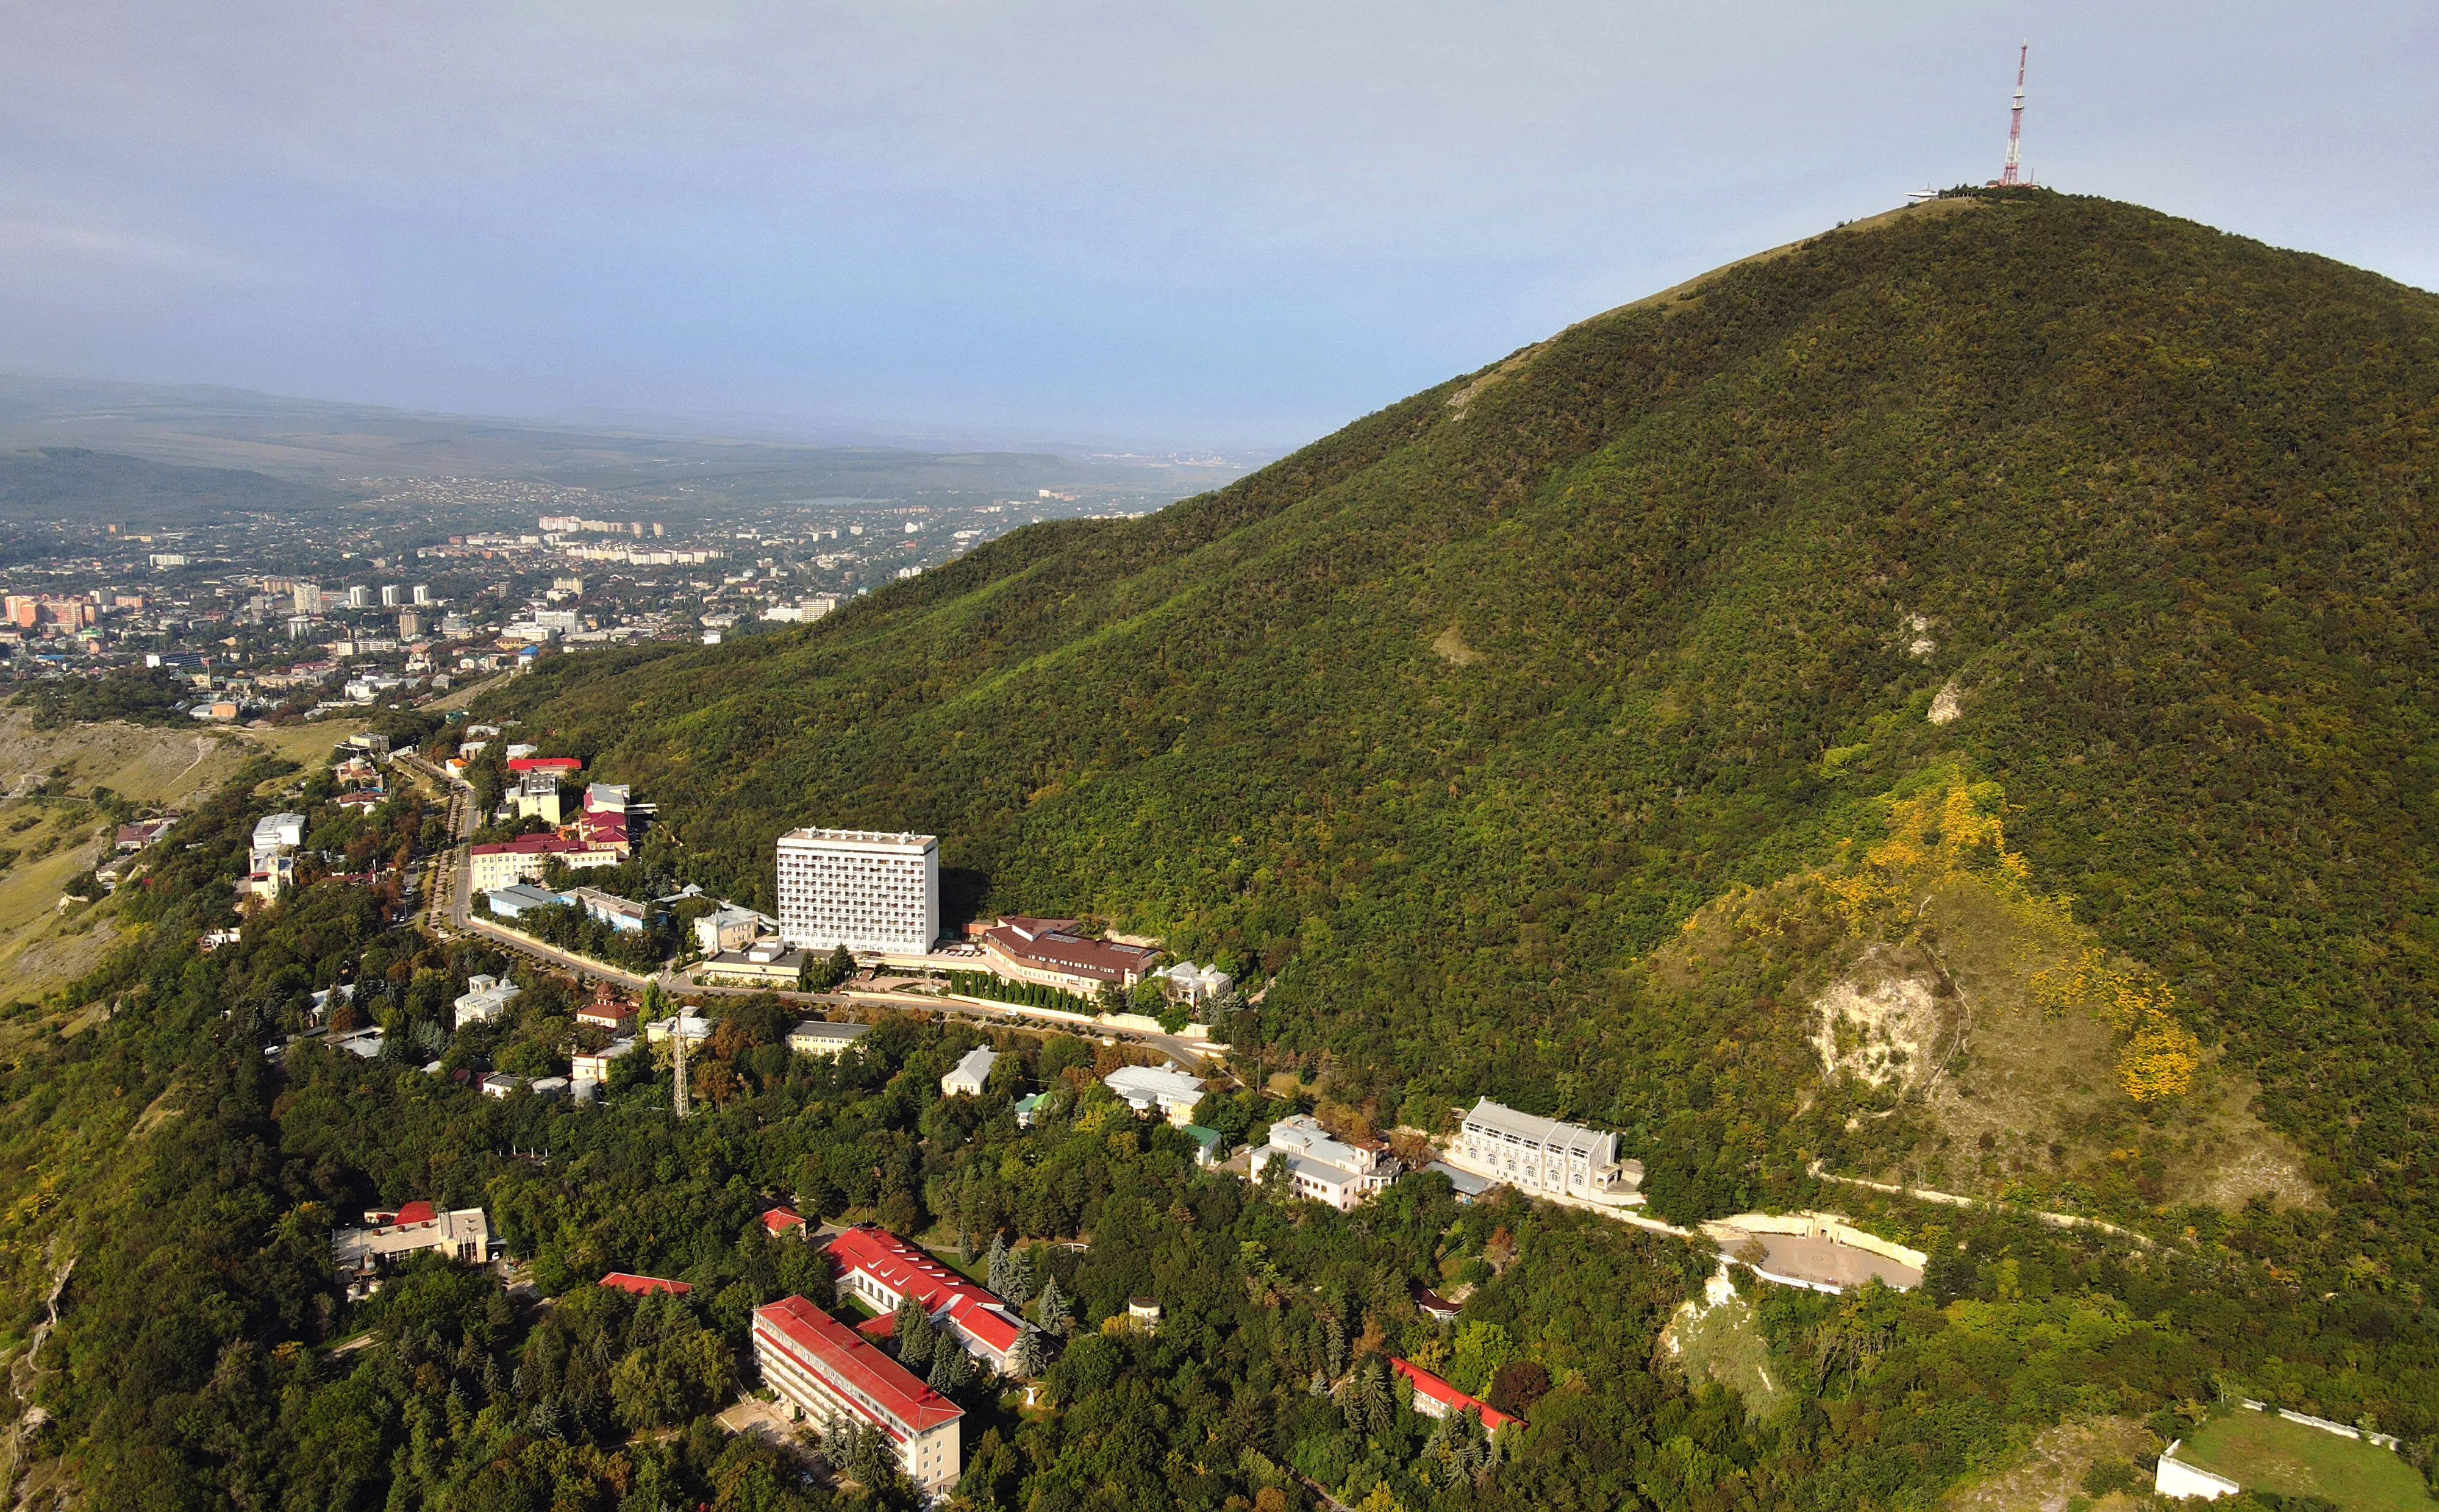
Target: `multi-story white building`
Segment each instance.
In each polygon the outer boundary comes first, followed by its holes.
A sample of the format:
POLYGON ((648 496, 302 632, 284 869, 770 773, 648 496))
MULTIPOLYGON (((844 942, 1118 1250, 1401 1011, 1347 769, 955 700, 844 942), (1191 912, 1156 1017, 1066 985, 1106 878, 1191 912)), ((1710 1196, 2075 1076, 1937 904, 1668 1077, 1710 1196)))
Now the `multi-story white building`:
POLYGON ((940 917, 937 838, 933 836, 806 828, 784 834, 777 843, 778 909, 781 939, 792 947, 828 952, 844 943, 851 952, 927 953, 938 936, 940 917))
POLYGON ((754 1309, 752 1331, 753 1353, 762 1379, 795 1414, 822 1426, 841 1418, 877 1426, 891 1440, 906 1474, 926 1496, 941 1496, 955 1485, 961 1470, 960 1428, 963 1411, 858 1334, 797 1295, 754 1309))
POLYGON ((1644 1171, 1639 1161, 1619 1161, 1614 1133, 1524 1113, 1485 1098, 1465 1115, 1458 1136, 1447 1151, 1451 1164, 1527 1191, 1558 1192, 1587 1198, 1615 1196, 1638 1186, 1644 1171))
POLYGON ((1334 1139, 1309 1114, 1285 1117, 1271 1126, 1269 1143, 1250 1156, 1250 1173, 1257 1183, 1273 1161, 1286 1162, 1291 1190, 1298 1197, 1322 1201, 1345 1212, 1373 1193, 1388 1185, 1398 1173, 1397 1162, 1379 1151, 1334 1139))

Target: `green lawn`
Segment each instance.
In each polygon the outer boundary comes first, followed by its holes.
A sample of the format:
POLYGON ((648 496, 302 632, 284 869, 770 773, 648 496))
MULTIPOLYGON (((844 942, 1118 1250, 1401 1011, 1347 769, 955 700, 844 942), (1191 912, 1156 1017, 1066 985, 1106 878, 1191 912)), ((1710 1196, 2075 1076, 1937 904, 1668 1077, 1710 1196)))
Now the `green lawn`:
POLYGON ((2393 1451, 2261 1413, 2238 1408, 2219 1414, 2184 1441, 2176 1458, 2234 1480, 2247 1488, 2325 1497, 2349 1512, 2430 1512, 2439 1505, 2427 1493, 2421 1476, 2393 1451))

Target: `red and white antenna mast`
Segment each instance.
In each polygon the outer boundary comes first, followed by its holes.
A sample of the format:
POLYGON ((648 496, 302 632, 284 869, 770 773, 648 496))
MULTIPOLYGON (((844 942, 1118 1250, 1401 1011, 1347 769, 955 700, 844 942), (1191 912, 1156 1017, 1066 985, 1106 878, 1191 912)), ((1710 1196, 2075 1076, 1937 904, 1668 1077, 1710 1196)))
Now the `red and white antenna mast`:
POLYGON ((2003 187, 2019 185, 2020 181, 2020 142, 2024 105, 2024 82, 2028 45, 2027 42, 2020 49, 2019 75, 2013 99, 2010 128, 2003 169, 1998 183, 2003 187))

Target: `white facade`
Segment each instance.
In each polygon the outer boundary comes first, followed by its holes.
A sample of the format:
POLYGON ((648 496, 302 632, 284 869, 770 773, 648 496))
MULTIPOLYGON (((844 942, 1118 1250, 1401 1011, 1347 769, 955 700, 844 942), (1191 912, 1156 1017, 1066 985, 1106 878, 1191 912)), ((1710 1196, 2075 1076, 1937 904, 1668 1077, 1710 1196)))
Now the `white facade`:
POLYGON ((1257 1183, 1272 1162, 1285 1162, 1291 1188, 1297 1196, 1325 1202, 1344 1212, 1390 1183, 1397 1173, 1396 1164, 1379 1152, 1334 1139, 1309 1115, 1291 1115, 1272 1125, 1269 1144, 1252 1153, 1249 1164, 1251 1175, 1257 1183))
POLYGON ((852 952, 929 952, 940 931, 938 843, 935 836, 805 828, 782 836, 777 843, 778 908, 781 938, 791 946, 827 952, 844 943, 852 952))
POLYGON ((978 1047, 966 1053, 957 1065, 942 1077, 943 1095, 980 1095, 993 1065, 999 1058, 997 1053, 986 1047, 978 1047))
POLYGON ((1485 1098, 1467 1113, 1458 1135, 1447 1153, 1451 1163, 1523 1190, 1562 1192, 1581 1196, 1616 1193, 1624 1185, 1638 1185, 1642 1172, 1640 1162, 1619 1162, 1614 1133, 1523 1113, 1485 1098))
POLYGON ((1138 1112, 1148 1112, 1157 1108, 1168 1122, 1182 1126, 1190 1122, 1193 1112, 1204 1094, 1200 1081, 1191 1076, 1164 1068, 1130 1066, 1118 1069, 1103 1078, 1105 1084, 1138 1112))
POLYGON ((253 834, 253 847, 258 850, 268 850, 283 846, 294 847, 303 844, 306 820, 304 815, 292 812, 282 812, 265 816, 258 822, 253 834))
POLYGON ((497 1018, 508 1003, 520 993, 520 987, 512 981, 503 981, 487 974, 476 974, 469 977, 469 991, 455 999, 454 1005, 453 1028, 463 1028, 472 1023, 491 1022, 497 1018))

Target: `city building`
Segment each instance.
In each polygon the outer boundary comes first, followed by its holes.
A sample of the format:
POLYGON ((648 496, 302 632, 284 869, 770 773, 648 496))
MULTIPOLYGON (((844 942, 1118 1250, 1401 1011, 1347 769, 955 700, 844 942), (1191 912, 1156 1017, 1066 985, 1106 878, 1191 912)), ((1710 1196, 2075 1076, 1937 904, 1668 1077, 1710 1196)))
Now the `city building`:
POLYGON ((754 1309, 751 1334, 755 1360, 763 1381, 798 1415, 822 1425, 843 1418, 874 1426, 889 1438, 909 1479, 928 1497, 946 1495, 961 1476, 960 1427, 963 1410, 918 1379, 890 1357, 800 1296, 792 1296, 754 1309))
POLYGON ((869 1031, 870 1026, 863 1023, 846 1023, 805 1021, 794 1025, 788 1037, 789 1047, 795 1054, 834 1058, 855 1043, 869 1031))
POLYGON ((1346 1211, 1389 1183, 1398 1172, 1397 1163, 1382 1152, 1336 1139, 1309 1115, 1291 1115, 1270 1126, 1270 1142, 1250 1156, 1250 1174, 1258 1183, 1272 1162, 1284 1162, 1293 1194, 1346 1211))
POLYGON ((517 882, 487 891, 484 896, 492 913, 500 917, 514 919, 528 912, 561 905, 564 900, 561 895, 527 882, 517 882))
POLYGON ((939 867, 937 839, 930 835, 803 828, 782 835, 777 843, 777 877, 781 938, 791 946, 825 952, 845 944, 850 952, 928 953, 939 934, 939 867))
POLYGON ((580 870, 617 864, 622 858, 619 848, 589 846, 584 842, 543 833, 521 836, 510 841, 472 846, 470 853, 469 869, 472 889, 485 892, 518 881, 540 881, 547 860, 555 857, 571 869, 580 870))
POLYGON ((118 827, 115 838, 115 849, 120 852, 138 851, 158 841, 180 821, 180 815, 169 814, 157 818, 134 821, 118 827))
POLYGON ((1117 1069, 1103 1078, 1105 1084, 1139 1112, 1158 1111, 1168 1122, 1182 1127, 1189 1123, 1194 1110, 1203 1095, 1200 1080, 1186 1074, 1164 1067, 1127 1066, 1117 1069))
POLYGON ((509 797, 519 819, 538 817, 554 827, 565 822, 567 817, 565 796, 561 787, 559 774, 554 770, 531 770, 520 774, 517 786, 509 797))
POLYGON ((631 900, 589 887, 577 887, 563 895, 566 900, 583 909, 588 916, 622 933, 640 934, 647 929, 652 910, 647 904, 631 900))
POLYGON ((603 1083, 608 1079, 612 1062, 634 1051, 638 1041, 631 1037, 618 1039, 600 1051, 579 1051, 571 1054, 571 1081, 603 1083))
POLYGON ((995 974, 1091 997, 1105 984, 1130 990, 1149 971, 1157 952, 1150 948, 1089 937, 1078 933, 1078 920, 1007 916, 982 933, 980 943, 984 957, 995 974))
POLYGON ((839 1292, 859 1297, 883 1314, 894 1312, 902 1298, 911 1293, 934 1322, 948 1329, 972 1357, 1002 1375, 1010 1373, 1012 1354, 1025 1324, 994 1294, 939 1263, 927 1253, 885 1230, 864 1223, 835 1236, 828 1246, 839 1292))
POLYGON ((347 1279, 350 1296, 367 1292, 377 1285, 374 1278, 383 1260, 434 1249, 461 1263, 482 1263, 489 1259, 490 1237, 486 1214, 480 1207, 438 1212, 430 1201, 414 1201, 395 1210, 376 1209, 365 1212, 363 1227, 333 1231, 331 1246, 337 1269, 347 1279))
POLYGON ((1641 1162, 1618 1160, 1615 1133, 1523 1113, 1484 1097, 1465 1116, 1458 1134, 1445 1152, 1449 1163, 1525 1191, 1553 1192, 1590 1198, 1633 1191, 1644 1176, 1641 1162))
POLYGON ((943 1095, 980 1095, 993 1065, 999 1058, 997 1053, 986 1047, 977 1047, 967 1052, 953 1068, 941 1078, 943 1095))
POLYGON ((707 1039, 712 1031, 714 1020, 692 1014, 680 1014, 646 1023, 646 1038, 648 1042, 655 1045, 667 1042, 673 1032, 681 1033, 687 1043, 699 1043, 707 1039))
POLYGON ((505 981, 487 974, 475 974, 469 977, 469 991, 455 999, 454 1005, 453 1029, 461 1029, 472 1023, 493 1022, 504 1011, 507 1004, 520 994, 520 987, 512 981, 505 981))
POLYGON ((303 844, 305 816, 291 812, 270 814, 258 821, 253 832, 249 851, 248 893, 266 901, 276 898, 294 879, 294 850, 303 844))
POLYGON ((791 1238, 801 1240, 807 1236, 810 1227, 802 1216, 791 1208, 780 1206, 766 1210, 760 1217, 767 1235, 774 1238, 791 1238))
POLYGON ((763 916, 750 909, 729 906, 694 919, 693 927, 699 949, 706 955, 747 949, 759 937, 763 916))
POLYGON ((1234 978, 1215 966, 1199 966, 1190 960, 1178 963, 1153 973, 1172 1001, 1190 1005, 1217 1002, 1235 989, 1234 978))
POLYGON ((525 1084, 525 1078, 506 1073, 495 1072, 485 1076, 479 1083, 479 1090, 486 1096, 504 1101, 525 1084))
POLYGON ((632 1032, 636 1017, 636 1006, 619 997, 605 981, 598 987, 593 999, 576 1013, 578 1024, 609 1030, 614 1035, 623 1036, 632 1032))

